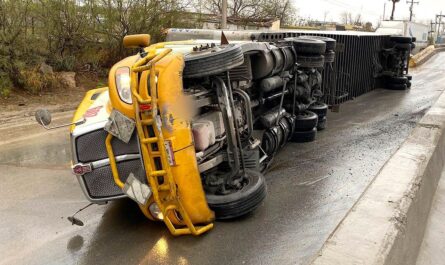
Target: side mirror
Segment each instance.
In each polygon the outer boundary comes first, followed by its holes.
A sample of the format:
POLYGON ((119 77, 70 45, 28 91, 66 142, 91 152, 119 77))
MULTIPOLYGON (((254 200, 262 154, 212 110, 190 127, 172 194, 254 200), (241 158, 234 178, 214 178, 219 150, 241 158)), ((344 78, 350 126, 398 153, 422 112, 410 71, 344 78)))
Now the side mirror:
POLYGON ((84 223, 79 219, 73 216, 71 216, 67 218, 69 222, 71 222, 72 225, 83 226, 84 226, 84 223))
POLYGON ((149 34, 138 34, 134 35, 128 35, 124 37, 123 42, 124 47, 129 48, 143 48, 149 46, 151 38, 149 34))
POLYGON ((68 126, 75 125, 80 125, 86 122, 86 119, 84 118, 72 123, 59 125, 53 127, 49 127, 47 126, 51 123, 52 117, 51 119, 51 114, 48 110, 44 109, 38 109, 35 113, 35 118, 37 122, 38 123, 46 129, 49 130, 55 129, 68 126))
POLYGON ((47 109, 38 109, 35 113, 35 118, 38 123, 43 126, 48 126, 51 122, 52 119, 51 114, 47 109))

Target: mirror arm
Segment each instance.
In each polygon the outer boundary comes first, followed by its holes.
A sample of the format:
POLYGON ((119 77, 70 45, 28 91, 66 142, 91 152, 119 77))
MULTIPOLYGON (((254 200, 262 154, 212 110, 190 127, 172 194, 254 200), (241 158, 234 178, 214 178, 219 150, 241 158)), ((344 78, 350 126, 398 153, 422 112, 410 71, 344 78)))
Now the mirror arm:
POLYGON ((40 118, 40 124, 47 130, 51 130, 60 128, 69 126, 74 125, 80 125, 86 122, 86 120, 84 116, 82 119, 72 123, 59 125, 53 127, 49 127, 43 124, 42 120, 40 118))

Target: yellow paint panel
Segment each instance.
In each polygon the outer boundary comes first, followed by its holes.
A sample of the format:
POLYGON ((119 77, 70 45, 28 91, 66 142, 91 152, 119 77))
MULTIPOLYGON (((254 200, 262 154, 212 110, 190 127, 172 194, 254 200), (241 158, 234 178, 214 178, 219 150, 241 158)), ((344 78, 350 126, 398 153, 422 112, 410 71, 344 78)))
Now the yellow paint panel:
MULTIPOLYGON (((184 66, 184 62, 182 54, 174 53, 170 53, 162 59, 155 65, 158 72, 158 107, 162 122, 162 133, 165 140, 171 140, 173 146, 176 165, 171 167, 172 174, 177 185, 181 202, 188 213, 191 219, 194 224, 205 223, 211 222, 214 218, 214 214, 209 208, 206 200, 196 159, 196 155, 194 147, 190 120, 192 116, 187 105, 187 100, 183 93, 182 76, 182 71, 184 66)), ((147 84, 147 76, 145 72, 140 81, 141 91, 148 91, 147 84)))

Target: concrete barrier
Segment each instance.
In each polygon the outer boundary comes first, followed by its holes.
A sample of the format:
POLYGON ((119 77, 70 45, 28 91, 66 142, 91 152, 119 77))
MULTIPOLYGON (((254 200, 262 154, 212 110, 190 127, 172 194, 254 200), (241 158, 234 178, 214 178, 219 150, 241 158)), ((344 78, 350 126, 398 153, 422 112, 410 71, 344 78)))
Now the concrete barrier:
POLYGON ((411 67, 416 67, 421 65, 428 60, 434 55, 438 52, 445 51, 445 47, 441 45, 431 45, 429 46, 410 58, 409 65, 411 67))
POLYGON ((410 67, 415 67, 420 65, 430 58, 434 53, 435 47, 434 45, 431 45, 421 51, 410 58, 410 62, 409 63, 410 67))
POLYGON ((312 262, 317 265, 334 264, 379 264, 404 265, 415 264, 419 249, 423 238, 425 227, 432 201, 445 161, 445 93, 443 93, 434 105, 421 120, 411 134, 397 151, 387 162, 367 188, 365 192, 331 235, 312 262))

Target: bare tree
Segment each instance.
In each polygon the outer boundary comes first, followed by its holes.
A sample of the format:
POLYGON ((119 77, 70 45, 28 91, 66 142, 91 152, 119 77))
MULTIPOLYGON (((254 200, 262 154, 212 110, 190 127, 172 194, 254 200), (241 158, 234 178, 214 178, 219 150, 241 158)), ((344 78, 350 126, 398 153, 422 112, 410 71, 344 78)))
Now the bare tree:
POLYGON ((353 22, 354 25, 358 25, 359 26, 363 24, 361 14, 356 14, 356 15, 353 22))
POLYGON ((323 22, 326 22, 327 17, 329 13, 329 11, 325 10, 323 14, 323 22))
MULTIPOLYGON (((272 18, 280 19, 283 24, 291 24, 296 22, 296 17, 297 11, 290 0, 228 0, 228 16, 239 19, 249 20, 253 19, 272 18)), ((202 2, 205 11, 214 14, 221 14, 222 6, 222 0, 211 0, 202 2)))
POLYGON ((354 20, 353 22, 353 14, 350 12, 348 12, 348 22, 349 24, 353 24, 354 20))
POLYGON ((373 28, 373 26, 371 22, 366 22, 364 25, 364 30, 370 32, 374 31, 373 28))
POLYGON ((341 20, 344 25, 345 23, 345 25, 350 23, 351 22, 352 14, 346 11, 345 11, 341 13, 341 20))

